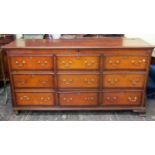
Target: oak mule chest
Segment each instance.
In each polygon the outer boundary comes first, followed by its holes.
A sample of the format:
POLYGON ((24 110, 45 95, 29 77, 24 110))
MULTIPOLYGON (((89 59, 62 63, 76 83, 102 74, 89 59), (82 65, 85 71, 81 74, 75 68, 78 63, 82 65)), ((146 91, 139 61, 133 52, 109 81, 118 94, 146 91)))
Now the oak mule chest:
POLYGON ((55 40, 17 40, 3 47, 7 54, 11 83, 12 101, 13 108, 15 111, 28 110, 130 110, 141 113, 145 112, 145 98, 151 55, 154 47, 140 39, 114 38, 88 38, 86 39, 75 39, 69 40, 65 39, 55 40))

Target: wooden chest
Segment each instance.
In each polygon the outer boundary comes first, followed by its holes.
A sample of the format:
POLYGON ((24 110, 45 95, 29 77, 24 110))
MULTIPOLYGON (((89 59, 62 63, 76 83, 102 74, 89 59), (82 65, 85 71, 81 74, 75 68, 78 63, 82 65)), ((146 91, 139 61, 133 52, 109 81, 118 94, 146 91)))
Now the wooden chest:
POLYGON ((149 70, 150 61, 153 47, 139 39, 113 38, 91 39, 60 40, 18 40, 8 45, 3 47, 6 52, 9 65, 13 105, 13 109, 18 111, 21 110, 132 110, 135 112, 145 112, 145 96, 149 70))

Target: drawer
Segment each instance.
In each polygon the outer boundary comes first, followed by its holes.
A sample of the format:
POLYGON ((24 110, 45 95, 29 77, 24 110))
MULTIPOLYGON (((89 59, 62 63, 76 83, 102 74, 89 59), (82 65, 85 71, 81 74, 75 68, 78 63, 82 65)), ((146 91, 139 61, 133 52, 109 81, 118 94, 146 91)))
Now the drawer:
POLYGON ((106 93, 103 93, 103 105, 108 106, 120 106, 124 105, 129 106, 131 105, 132 107, 133 105, 137 106, 141 104, 143 95, 141 92, 110 92, 106 93))
POLYGON ((53 106, 54 104, 54 93, 18 93, 14 94, 16 95, 16 101, 17 105, 24 106, 53 106))
POLYGON ((93 106, 97 105, 98 99, 97 100, 98 96, 97 93, 61 93, 59 97, 59 102, 61 106, 93 106))
POLYGON ((104 68, 108 70, 109 69, 126 69, 141 70, 146 70, 149 62, 148 57, 144 56, 105 56, 104 61, 104 68))
POLYGON ((44 57, 38 56, 28 57, 22 56, 18 57, 19 56, 15 57, 11 57, 10 60, 11 64, 11 68, 14 70, 52 70, 53 68, 53 57, 46 57, 42 56, 44 57))
POLYGON ((92 75, 94 74, 90 75, 64 75, 60 74, 62 75, 58 75, 58 87, 61 88, 98 88, 99 86, 99 75, 92 75))
POLYGON ((104 74, 103 77, 103 88, 144 88, 145 80, 145 74, 120 74, 116 73, 118 74, 104 74))
POLYGON ((17 75, 11 75, 13 76, 14 86, 17 88, 53 88, 54 86, 54 80, 53 75, 25 75, 17 74, 19 75, 15 74, 17 75))
POLYGON ((58 56, 57 59, 57 66, 59 70, 83 70, 81 69, 88 70, 98 70, 99 68, 99 57, 95 56, 58 56))

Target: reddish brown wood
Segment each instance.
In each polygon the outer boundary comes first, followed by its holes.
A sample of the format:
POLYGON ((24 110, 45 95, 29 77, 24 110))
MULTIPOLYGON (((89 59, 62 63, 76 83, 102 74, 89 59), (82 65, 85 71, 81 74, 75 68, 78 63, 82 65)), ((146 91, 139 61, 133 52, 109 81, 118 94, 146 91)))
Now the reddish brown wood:
POLYGON ((16 110, 88 110, 131 110, 139 112, 145 111, 145 93, 147 82, 150 62, 151 54, 153 50, 153 47, 141 40, 137 39, 123 39, 103 38, 101 39, 87 39, 65 40, 55 40, 51 41, 45 40, 28 40, 30 41, 23 40, 19 40, 4 47, 4 50, 7 51, 7 57, 9 61, 9 65, 11 81, 13 104, 13 108, 16 110), (40 102, 40 95, 46 98, 46 95, 51 95, 54 94, 49 101, 40 102), (32 100, 20 100, 20 97, 25 95, 32 100), (44 85, 40 84, 40 80, 47 82, 44 85), (22 79, 26 81, 23 85, 22 79), (34 78, 30 79, 32 75, 34 78), (22 96, 17 96, 19 94, 22 96))
POLYGON ((119 75, 118 72, 113 73, 109 72, 108 73, 103 75, 103 88, 130 88, 134 89, 135 88, 139 88, 143 89, 144 87, 145 77, 146 75, 145 74, 135 73, 137 74, 125 73, 121 72, 119 75))
POLYGON ((103 93, 103 105, 106 106, 137 106, 141 105, 142 99, 142 93, 140 92, 111 92, 109 93, 103 93))
POLYGON ((11 62, 11 68, 14 70, 53 70, 53 64, 52 66, 53 57, 47 57, 35 56, 37 57, 33 56, 28 56, 30 57, 22 56, 19 57, 17 56, 9 58, 12 60, 10 60, 11 62))
POLYGON ((82 93, 78 92, 80 93, 61 93, 59 97, 59 100, 60 106, 92 106, 97 105, 98 102, 96 101, 98 100, 97 93, 82 93))
POLYGON ((33 75, 19 74, 15 74, 13 75, 13 79, 15 87, 16 88, 53 88, 54 86, 54 80, 53 75, 39 75, 31 74, 33 75))
POLYGON ((106 48, 146 48, 153 48, 155 47, 148 44, 148 43, 140 39, 136 39, 120 38, 110 38, 104 37, 106 38, 98 38, 92 39, 92 38, 74 39, 68 39, 50 40, 26 40, 20 39, 22 40, 17 40, 5 46, 3 46, 3 48, 8 49, 85 49, 90 49, 95 48, 93 49, 106 48))
POLYGON ((19 106, 41 106, 39 105, 46 106, 53 106, 54 104, 54 94, 52 93, 17 93, 15 94, 16 98, 16 104, 19 106))

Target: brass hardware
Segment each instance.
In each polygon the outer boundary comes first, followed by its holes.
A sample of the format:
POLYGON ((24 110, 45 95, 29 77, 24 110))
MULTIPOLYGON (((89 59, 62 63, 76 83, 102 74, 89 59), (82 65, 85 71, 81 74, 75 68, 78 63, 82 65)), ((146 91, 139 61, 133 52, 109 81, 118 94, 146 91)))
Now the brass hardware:
POLYGON ((73 100, 73 98, 63 98, 63 100, 69 102, 73 100))
POLYGON ((89 101, 94 100, 94 97, 86 97, 83 99, 89 101))
POLYGON ((135 85, 139 83, 141 81, 139 80, 131 80, 129 81, 133 84, 131 85, 135 85))
POLYGON ((107 100, 110 100, 110 97, 106 97, 107 100))
POLYGON ((110 59, 109 64, 112 64, 114 62, 111 60, 110 59))
POLYGON ((110 83, 110 85, 115 85, 118 81, 118 79, 111 79, 113 80, 110 79, 109 78, 108 83, 110 83))
POLYGON ((26 61, 24 60, 21 62, 24 64, 26 64, 26 61))
POLYGON ((18 67, 22 67, 26 62, 23 60, 20 64, 19 61, 14 62, 16 63, 17 66, 18 64, 18 67))
POLYGON ((87 63, 87 66, 91 66, 92 64, 91 63, 87 63))
POLYGON ((90 100, 94 100, 94 97, 90 97, 90 100))
POLYGON ((138 99, 138 97, 134 96, 136 97, 128 97, 128 100, 131 102, 136 102, 138 99))
POLYGON ((95 61, 94 60, 90 61, 85 60, 84 63, 85 65, 89 67, 95 64, 95 61))
POLYGON ((116 60, 114 63, 111 59, 109 62, 109 64, 110 64, 114 66, 118 65, 119 63, 120 65, 120 60, 116 60))
POLYGON ((42 84, 44 84, 48 83, 48 80, 44 81, 46 80, 42 81, 40 80, 41 85, 42 84))
POLYGON ((145 63, 146 61, 146 59, 141 60, 145 63))
POLYGON ((134 64, 135 62, 135 60, 132 60, 131 63, 134 64))
POLYGON ((20 100, 29 100, 31 99, 27 96, 22 96, 24 97, 20 97, 20 100))
POLYGON ((113 97, 113 100, 116 100, 117 98, 118 97, 113 97))
POLYGON ((88 83, 86 84, 91 84, 95 82, 95 79, 84 79, 84 82, 88 83))
POLYGON ((46 65, 48 62, 48 61, 41 62, 40 59, 37 63, 41 65, 42 66, 46 65))
POLYGON ((46 102, 50 100, 50 97, 44 98, 45 97, 41 97, 41 101, 42 101, 46 102))
POLYGON ((106 100, 113 101, 117 100, 117 97, 106 97, 106 100))
POLYGON ((73 81, 73 79, 68 79, 70 80, 63 79, 63 82, 68 85, 72 83, 73 81))
POLYGON ((118 60, 117 59, 116 64, 120 64, 120 61, 118 60))
POLYGON ((46 98, 49 100, 50 100, 50 97, 46 98))
POLYGON ((130 62, 135 65, 139 65, 146 62, 146 59, 141 59, 143 60, 137 60, 139 61, 133 60, 130 62))
POLYGON ((69 61, 69 64, 72 64, 72 61, 69 61))
POLYGON ((60 63, 64 64, 64 67, 70 67, 70 66, 73 62, 71 60, 67 62, 64 61, 64 60, 60 63))

